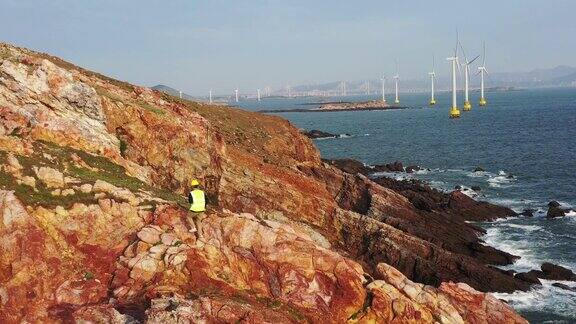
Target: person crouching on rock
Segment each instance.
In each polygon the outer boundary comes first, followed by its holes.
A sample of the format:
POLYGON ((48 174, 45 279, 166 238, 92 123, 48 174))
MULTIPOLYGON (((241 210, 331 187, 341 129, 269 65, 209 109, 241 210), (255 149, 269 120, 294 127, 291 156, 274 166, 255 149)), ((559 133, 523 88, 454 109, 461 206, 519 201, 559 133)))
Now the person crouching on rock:
POLYGON ((197 238, 202 238, 203 237, 201 224, 203 219, 206 217, 204 213, 206 209, 205 193, 200 187, 200 182, 196 179, 192 179, 191 184, 192 189, 188 196, 188 200, 190 204, 190 209, 189 209, 192 213, 192 222, 190 222, 190 232, 197 232, 197 238))

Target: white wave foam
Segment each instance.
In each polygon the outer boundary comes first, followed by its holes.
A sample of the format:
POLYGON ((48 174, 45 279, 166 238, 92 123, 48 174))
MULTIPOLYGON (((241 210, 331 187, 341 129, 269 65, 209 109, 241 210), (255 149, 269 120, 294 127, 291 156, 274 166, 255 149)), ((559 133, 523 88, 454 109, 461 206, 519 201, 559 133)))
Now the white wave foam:
POLYGON ((468 196, 472 198, 478 197, 479 195, 480 194, 469 187, 465 186, 461 186, 461 192, 468 196))
POLYGON ((562 201, 558 201, 558 202, 561 206, 563 208, 574 208, 574 205, 570 204, 572 203, 562 201))
POLYGON ((520 257, 521 258, 517 260, 511 265, 502 268, 513 269, 517 271, 527 271, 538 268, 542 262, 539 261, 535 255, 534 251, 530 247, 529 242, 523 240, 509 239, 509 236, 503 233, 501 229, 497 227, 488 228, 486 233, 482 238, 488 245, 520 257))
POLYGON ((526 209, 534 209, 534 213, 537 215, 541 214, 545 214, 546 211, 538 207, 546 204, 539 201, 528 199, 523 199, 501 198, 491 197, 487 200, 494 204, 504 206, 510 208, 516 212, 519 213, 523 212, 526 209))
POLYGON ((374 177, 382 177, 382 176, 390 178, 397 180, 409 180, 414 178, 413 174, 406 173, 402 172, 378 172, 371 175, 374 177))
POLYGON ((524 230, 528 232, 532 232, 534 231, 541 230, 542 228, 541 226, 535 225, 525 225, 515 224, 511 223, 513 224, 506 224, 506 226, 510 227, 524 230))
POLYGON ((500 175, 496 176, 490 176, 487 180, 487 181, 491 187, 503 187, 503 185, 509 184, 514 181, 515 181, 515 178, 510 178, 509 176, 505 175, 500 175))
POLYGON ((435 180, 431 180, 433 181, 429 181, 429 184, 433 187, 438 188, 442 188, 446 183, 443 181, 435 180))
POLYGON ((464 171, 464 173, 466 176, 474 178, 487 177, 493 175, 489 172, 485 171, 464 171))
MULTIPOLYGON (((512 293, 491 293, 494 297, 504 300, 513 306, 516 310, 535 310, 562 315, 564 317, 569 317, 576 318, 576 292, 571 291, 552 286, 555 281, 541 280, 543 286, 536 286, 530 290, 525 292, 521 291, 517 291, 512 293)), ((567 282, 559 281, 572 287, 574 282, 567 282)))
POLYGON ((566 216, 576 216, 576 211, 572 210, 571 210, 564 215, 566 216))
MULTIPOLYGON (((333 136, 321 137, 313 139, 315 140, 327 140, 334 139, 347 138, 356 137, 356 135, 354 135, 343 133, 345 134, 340 134, 333 136)), ((360 135, 363 136, 368 136, 366 135, 360 135)))

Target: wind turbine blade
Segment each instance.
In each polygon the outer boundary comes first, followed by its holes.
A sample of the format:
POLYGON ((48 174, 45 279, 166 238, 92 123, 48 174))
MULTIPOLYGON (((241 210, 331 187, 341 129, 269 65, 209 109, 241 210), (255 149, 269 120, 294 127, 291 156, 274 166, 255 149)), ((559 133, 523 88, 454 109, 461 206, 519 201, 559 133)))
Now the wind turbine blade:
POLYGON ((469 63, 467 57, 463 48, 462 44, 459 42, 460 49, 461 49, 465 60, 465 64, 468 64, 469 63))
POLYGON ((480 55, 477 56, 472 60, 469 62, 467 63, 470 64, 474 62, 474 61, 480 57, 480 55))
POLYGON ((483 42, 483 57, 482 64, 483 68, 485 66, 486 52, 485 42, 483 42))
POLYGON ((460 63, 457 56, 456 55, 455 61, 456 59, 456 65, 459 72, 461 75, 461 70, 460 63))
POLYGON ((457 55, 458 47, 459 43, 459 39, 458 30, 456 27, 456 38, 455 53, 456 53, 455 58, 457 55))

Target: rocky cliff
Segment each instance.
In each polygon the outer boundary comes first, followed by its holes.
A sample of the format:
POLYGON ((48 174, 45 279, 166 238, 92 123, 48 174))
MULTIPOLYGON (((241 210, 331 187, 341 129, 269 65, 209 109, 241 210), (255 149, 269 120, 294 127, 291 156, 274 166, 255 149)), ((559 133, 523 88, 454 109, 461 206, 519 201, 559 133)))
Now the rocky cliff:
MULTIPOLYGON (((444 205, 441 193, 426 209, 410 191, 395 184, 377 183, 358 173, 323 162, 311 141, 283 119, 235 109, 180 100, 162 93, 122 82, 80 68, 49 55, 0 44, 0 288, 0 321, 5 323, 90 321, 106 323, 145 322, 360 322, 525 323, 509 306, 482 291, 510 291, 529 288, 529 284, 487 265, 509 263, 514 257, 482 245, 480 229, 466 222, 477 203, 455 198, 444 205), (199 178, 206 187, 210 207, 198 233, 194 231, 184 198, 192 178, 199 178)), ((492 210, 492 217, 504 216, 506 212, 492 210)))

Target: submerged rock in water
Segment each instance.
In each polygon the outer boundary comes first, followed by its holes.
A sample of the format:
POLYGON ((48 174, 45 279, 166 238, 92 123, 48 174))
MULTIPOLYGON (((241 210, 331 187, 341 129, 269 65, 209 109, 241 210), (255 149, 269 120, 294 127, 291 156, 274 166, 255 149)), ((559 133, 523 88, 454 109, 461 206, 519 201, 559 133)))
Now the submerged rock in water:
POLYGON ((555 201, 552 201, 548 203, 549 208, 546 215, 547 218, 552 218, 563 217, 571 211, 571 209, 567 208, 562 208, 559 202, 555 201))
POLYGON ((485 170, 485 169, 479 166, 477 166, 474 170, 474 172, 484 172, 485 170))
POLYGON ((555 282, 557 283, 552 283, 552 287, 553 286, 566 290, 576 292, 576 286, 571 286, 561 283, 559 283, 555 282))
POLYGON ((415 173, 413 172, 417 171, 421 170, 420 166, 416 165, 409 165, 411 166, 407 166, 405 170, 406 173, 415 173))
POLYGON ((330 138, 334 138, 338 137, 337 135, 326 132, 319 130, 313 130, 307 131, 303 130, 302 133, 306 136, 312 139, 330 138))
POLYGON ((525 209, 519 214, 526 217, 533 217, 533 216, 536 211, 535 209, 525 209))

